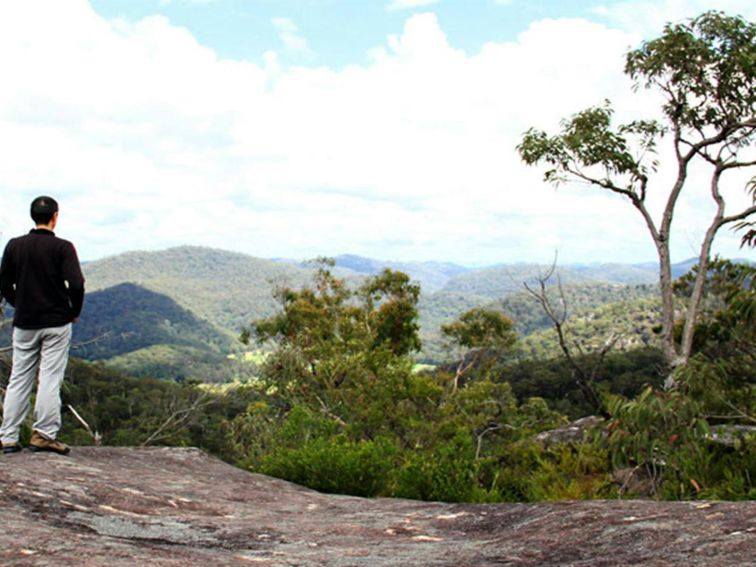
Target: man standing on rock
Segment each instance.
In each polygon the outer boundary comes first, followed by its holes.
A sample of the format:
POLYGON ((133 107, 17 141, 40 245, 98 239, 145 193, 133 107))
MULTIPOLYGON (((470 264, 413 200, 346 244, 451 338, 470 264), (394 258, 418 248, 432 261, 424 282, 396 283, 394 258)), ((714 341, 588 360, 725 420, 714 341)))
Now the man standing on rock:
POLYGON ((72 243, 56 237, 53 231, 58 221, 58 203, 48 196, 35 198, 31 205, 31 217, 37 225, 29 234, 9 240, 0 265, 0 291, 9 304, 14 307, 13 332, 13 358, 12 369, 4 400, 3 419, 0 435, 3 453, 20 452, 19 429, 29 410, 29 402, 34 383, 38 381, 35 408, 35 421, 29 447, 34 451, 49 451, 67 455, 69 447, 56 439, 61 423, 60 389, 64 378, 72 332, 72 323, 76 321, 82 309, 84 294, 84 281, 76 251, 72 243))

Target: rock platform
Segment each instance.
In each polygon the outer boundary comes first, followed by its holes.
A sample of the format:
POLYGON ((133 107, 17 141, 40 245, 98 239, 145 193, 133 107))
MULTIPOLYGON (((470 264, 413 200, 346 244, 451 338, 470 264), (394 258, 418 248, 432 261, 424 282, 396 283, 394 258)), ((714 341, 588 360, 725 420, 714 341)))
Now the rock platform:
POLYGON ((0 566, 194 566, 251 565, 282 566, 566 566, 756 566, 756 502, 583 501, 536 504, 501 504, 481 505, 432 503, 393 499, 366 499, 317 493, 286 482, 242 471, 193 448, 74 448, 69 456, 24 452, 0 456, 0 566))

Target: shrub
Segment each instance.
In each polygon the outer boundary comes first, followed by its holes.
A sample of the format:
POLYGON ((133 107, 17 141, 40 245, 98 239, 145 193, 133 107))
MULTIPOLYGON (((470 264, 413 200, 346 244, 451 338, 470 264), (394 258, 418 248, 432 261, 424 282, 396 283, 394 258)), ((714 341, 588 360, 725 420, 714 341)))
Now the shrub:
POLYGON ((322 437, 311 439, 299 447, 280 447, 264 457, 260 472, 280 478, 323 492, 345 494, 368 497, 372 496, 385 495, 391 472, 394 468, 397 448, 392 441, 384 438, 368 441, 352 442, 341 436, 329 438, 322 437))

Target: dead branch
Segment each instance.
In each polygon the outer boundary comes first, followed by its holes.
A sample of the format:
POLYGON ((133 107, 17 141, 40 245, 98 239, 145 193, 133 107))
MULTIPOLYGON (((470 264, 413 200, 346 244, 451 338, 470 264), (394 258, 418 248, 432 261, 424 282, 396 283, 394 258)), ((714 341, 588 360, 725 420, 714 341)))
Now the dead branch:
POLYGON ((742 419, 756 424, 756 417, 753 416, 745 412, 740 408, 736 407, 735 405, 730 402, 725 400, 725 404, 730 409, 735 412, 738 419, 742 419))
POLYGON ((172 412, 155 431, 142 442, 141 446, 146 446, 156 441, 166 438, 169 434, 169 428, 173 429, 185 425, 196 412, 201 409, 212 403, 212 399, 208 399, 208 393, 203 391, 193 400, 189 406, 175 408, 178 402, 176 397, 171 405, 174 407, 172 412))
POLYGON ((555 259, 547 271, 535 278, 538 286, 531 286, 527 281, 522 283, 527 292, 535 299, 551 322, 556 332, 560 349, 571 370, 573 378, 589 403, 598 411, 602 411, 603 405, 595 385, 598 378, 606 356, 616 343, 619 337, 612 334, 601 349, 596 354, 596 359, 592 364, 584 363, 578 363, 572 353, 572 348, 576 348, 580 354, 584 355, 581 346, 577 343, 571 346, 566 336, 565 324, 567 320, 567 301, 561 280, 557 274, 557 284, 559 303, 559 307, 555 306, 553 301, 547 292, 547 284, 556 272, 556 264, 557 260, 555 254, 555 259))
POLYGON ((333 413, 321 397, 317 395, 314 396, 320 404, 323 413, 329 417, 333 419, 341 425, 346 427, 347 423, 337 415, 333 413))
POLYGON ((75 342, 70 345, 72 350, 76 349, 93 344, 106 340, 110 339, 111 335, 111 331, 107 331, 86 341, 75 342))
MULTIPOLYGON (((104 333, 86 341, 76 342, 71 344, 71 349, 75 349, 92 344, 106 340, 110 338, 111 333, 112 332, 108 331, 104 333)), ((8 345, 10 346, 0 347, 0 354, 7 352, 11 352, 13 349, 13 345, 8 345)), ((3 322, 4 323, 0 323, 0 328, 2 328, 3 324, 8 324, 3 322)))
POLYGON ((102 435, 97 431, 93 431, 89 425, 77 412, 72 405, 68 404, 67 405, 68 408, 77 419, 84 427, 93 439, 95 445, 100 447, 102 440, 102 435))
POLYGON ((460 380, 464 375, 466 373, 477 364, 483 349, 478 349, 473 352, 471 357, 462 356, 462 357, 457 367, 453 381, 452 393, 456 392, 458 389, 460 380))
POLYGON ((475 459, 479 459, 482 449, 482 445, 484 436, 489 433, 504 429, 515 431, 518 429, 516 427, 509 424, 491 423, 476 436, 477 441, 475 459))

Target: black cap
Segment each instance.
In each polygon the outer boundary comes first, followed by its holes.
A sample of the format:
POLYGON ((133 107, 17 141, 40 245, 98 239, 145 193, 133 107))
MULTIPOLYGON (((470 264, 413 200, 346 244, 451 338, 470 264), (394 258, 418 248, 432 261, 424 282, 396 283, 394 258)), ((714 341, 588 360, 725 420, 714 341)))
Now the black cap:
POLYGON ((51 197, 45 196, 40 196, 33 200, 31 204, 31 213, 33 217, 36 214, 47 214, 51 215, 59 210, 57 201, 51 197))

